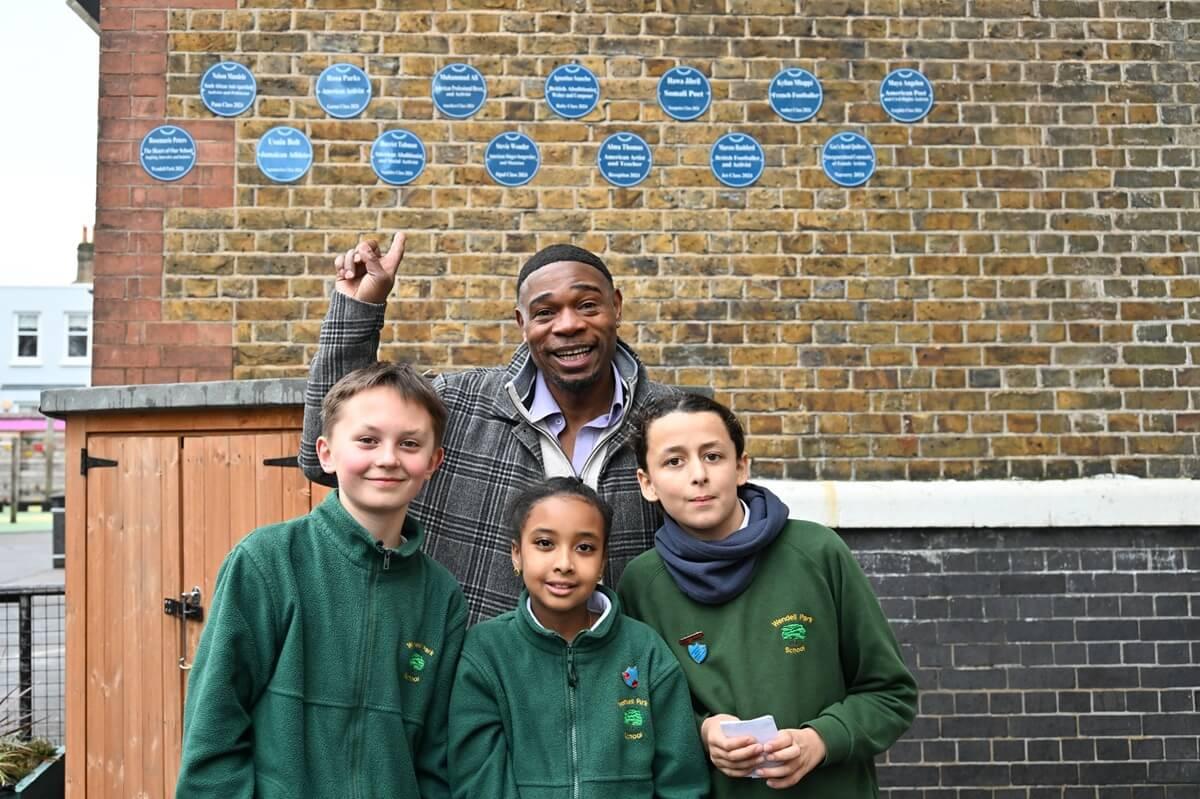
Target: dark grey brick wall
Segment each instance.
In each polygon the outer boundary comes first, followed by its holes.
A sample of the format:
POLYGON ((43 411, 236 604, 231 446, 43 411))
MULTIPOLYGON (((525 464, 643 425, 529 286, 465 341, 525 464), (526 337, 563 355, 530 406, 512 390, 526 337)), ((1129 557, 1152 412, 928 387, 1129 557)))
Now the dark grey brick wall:
POLYGON ((879 761, 884 797, 895 799, 1200 799, 1200 528, 1031 530, 847 531, 843 534, 874 584, 921 687, 920 713, 910 732, 879 761))

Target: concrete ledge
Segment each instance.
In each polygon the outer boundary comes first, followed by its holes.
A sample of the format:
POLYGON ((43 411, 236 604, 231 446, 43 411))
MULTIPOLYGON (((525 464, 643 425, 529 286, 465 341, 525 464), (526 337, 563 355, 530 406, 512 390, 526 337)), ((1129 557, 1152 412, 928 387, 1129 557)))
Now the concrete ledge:
POLYGON ((1032 527, 1036 528, 1200 525, 1200 480, 1174 479, 1145 479, 1123 476, 1108 476, 1084 479, 1036 481, 1002 480, 911 482, 904 481, 842 482, 756 481, 778 494, 789 507, 792 517, 813 520, 835 528, 897 528, 960 527, 993 528, 1032 527))
MULTIPOLYGON (((1036 528, 1200 525, 1200 480, 1172 479, 1142 479, 1120 475, 1084 479, 1036 481, 1004 480, 956 481, 759 481, 783 498, 793 517, 814 520, 835 528, 1036 528)), ((47 390, 41 394, 41 412, 48 416, 63 416, 71 413, 186 408, 302 406, 306 378, 287 378, 47 390)))
POLYGON ((126 411, 130 410, 229 407, 302 406, 306 378, 236 380, 189 383, 157 384, 47 390, 41 393, 40 411, 51 417, 81 412, 126 411))

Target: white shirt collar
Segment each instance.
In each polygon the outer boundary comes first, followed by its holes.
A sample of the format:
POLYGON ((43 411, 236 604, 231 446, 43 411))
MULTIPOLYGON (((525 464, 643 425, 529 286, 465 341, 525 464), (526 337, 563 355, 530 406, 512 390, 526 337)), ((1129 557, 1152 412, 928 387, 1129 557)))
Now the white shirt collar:
POLYGON ((743 519, 741 525, 734 532, 744 529, 749 526, 750 518, 749 509, 747 503, 739 498, 739 503, 743 512, 743 519))
MULTIPOLYGON (((587 599, 587 610, 596 613, 600 614, 595 622, 587 629, 591 631, 596 629, 612 611, 612 604, 608 597, 602 592, 597 590, 587 599)), ((532 608, 531 598, 527 597, 526 606, 530 616, 541 630, 548 630, 538 619, 532 608)))

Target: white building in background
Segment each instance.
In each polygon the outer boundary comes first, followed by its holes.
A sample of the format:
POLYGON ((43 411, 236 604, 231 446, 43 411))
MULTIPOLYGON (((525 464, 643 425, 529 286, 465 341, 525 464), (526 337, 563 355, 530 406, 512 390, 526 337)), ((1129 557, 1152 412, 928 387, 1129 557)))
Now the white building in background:
POLYGON ((37 411, 42 390, 54 388, 85 387, 90 385, 91 373, 93 294, 90 282, 61 286, 0 286, 0 414, 33 413, 37 411))
POLYGON ((77 252, 77 274, 74 284, 58 286, 0 286, 0 417, 19 415, 39 417, 40 392, 46 389, 88 387, 91 381, 94 244, 88 241, 88 230, 85 226, 77 252))

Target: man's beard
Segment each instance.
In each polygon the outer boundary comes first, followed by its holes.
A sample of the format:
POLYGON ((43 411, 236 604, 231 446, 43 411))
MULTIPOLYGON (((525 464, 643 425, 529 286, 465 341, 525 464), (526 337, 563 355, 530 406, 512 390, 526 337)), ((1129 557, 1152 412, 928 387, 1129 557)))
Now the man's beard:
POLYGON ((568 380, 557 374, 547 375, 547 378, 557 387, 572 394, 582 394, 594 388, 601 380, 605 373, 605 369, 598 369, 590 375, 568 380))

